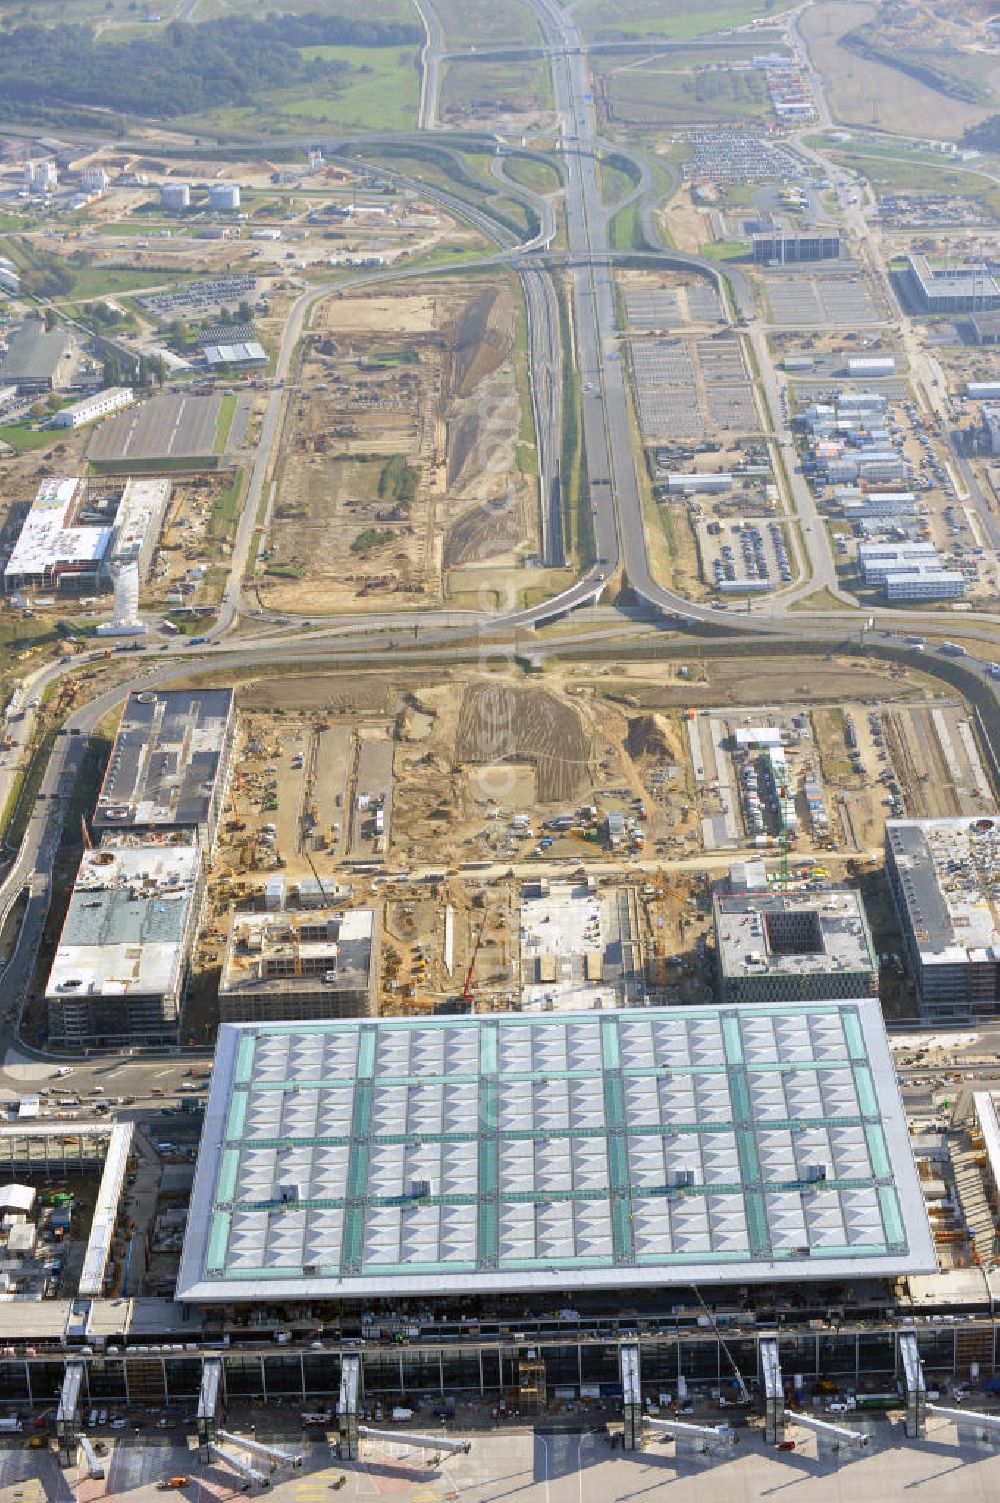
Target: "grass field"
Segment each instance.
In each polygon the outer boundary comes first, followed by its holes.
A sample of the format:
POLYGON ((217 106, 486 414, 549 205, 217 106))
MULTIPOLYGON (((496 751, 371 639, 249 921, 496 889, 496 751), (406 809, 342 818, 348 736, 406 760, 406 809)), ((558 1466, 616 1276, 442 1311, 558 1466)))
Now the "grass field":
POLYGON ((504 174, 513 181, 539 194, 547 194, 557 191, 561 186, 562 180, 555 165, 522 157, 508 157, 504 163, 504 174))
POLYGON ((51 446, 61 437, 58 430, 39 432, 35 431, 25 422, 0 425, 0 440, 19 452, 28 452, 51 446))
POLYGON ((955 166, 949 159, 938 156, 928 162, 922 154, 911 152, 895 155, 887 150, 876 152, 866 147, 856 150, 837 149, 828 153, 833 160, 864 175, 878 194, 894 191, 950 194, 983 200, 995 215, 1000 216, 1000 184, 974 170, 955 166))
POLYGON ((237 408, 237 397, 231 393, 227 393, 222 396, 214 445, 214 453, 219 454, 225 453, 229 438, 237 408))
POLYGON ((300 49, 304 56, 344 62, 349 68, 315 94, 303 95, 297 87, 261 95, 254 105, 243 107, 227 106, 201 115, 184 117, 181 122, 189 128, 216 128, 224 130, 270 129, 278 133, 294 135, 306 124, 327 125, 351 131, 379 130, 406 131, 415 127, 420 88, 419 47, 381 48, 319 46, 300 49))
MULTIPOLYGON (((340 17, 350 20, 395 21, 412 24, 419 19, 409 0, 336 0, 336 4, 330 8, 340 17)), ((263 14, 260 0, 198 0, 196 19, 202 21, 218 16, 228 16, 242 13, 263 14)), ((290 13, 305 13, 322 11, 326 8, 315 0, 282 0, 281 10, 290 13)), ((171 19, 168 12, 164 19, 171 19)))
POLYGON ((619 0, 613 7, 604 0, 586 0, 573 12, 585 34, 592 39, 607 40, 647 36, 658 38, 695 38, 746 24, 752 21, 774 17, 792 8, 792 0, 727 0, 687 0, 684 5, 665 4, 663 0, 619 0))
POLYGON ((551 82, 548 67, 540 60, 536 62, 474 61, 463 60, 445 65, 440 94, 440 113, 446 118, 450 112, 459 114, 508 110, 518 113, 550 108, 552 103, 551 82))
POLYGON ((824 0, 823 6, 813 5, 804 10, 799 27, 814 63, 823 76, 832 115, 839 123, 866 127, 876 124, 883 130, 938 139, 955 139, 990 113, 990 107, 964 103, 931 88, 895 68, 861 58, 839 44, 844 34, 872 21, 877 14, 875 6, 858 0, 824 0))
POLYGON ((533 45, 540 41, 540 33, 534 17, 525 0, 435 0, 435 9, 441 21, 448 48, 485 47, 512 42, 533 45))
POLYGON ((643 125, 657 123, 731 121, 766 116, 771 110, 764 80, 760 73, 724 71, 692 71, 683 69, 680 58, 662 57, 642 69, 618 68, 604 75, 606 101, 615 123, 643 125))

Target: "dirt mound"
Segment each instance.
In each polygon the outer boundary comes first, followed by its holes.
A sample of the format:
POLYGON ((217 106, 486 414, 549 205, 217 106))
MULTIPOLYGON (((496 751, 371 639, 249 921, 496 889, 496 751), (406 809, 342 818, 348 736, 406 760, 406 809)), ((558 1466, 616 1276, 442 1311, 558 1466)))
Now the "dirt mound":
POLYGON ((670 725, 663 716, 653 713, 634 717, 629 722, 625 745, 628 755, 635 761, 648 757, 674 762, 680 761, 680 753, 670 725))
POLYGON ((497 556, 515 550, 522 537, 522 520, 516 498, 512 496, 496 504, 477 507, 465 514, 449 529, 444 543, 443 566, 447 570, 463 564, 497 556))
POLYGON ((510 296, 503 288, 486 288, 468 303, 456 323, 451 339, 453 355, 452 386, 457 395, 467 395, 485 377, 510 359, 513 348, 513 308, 510 296))

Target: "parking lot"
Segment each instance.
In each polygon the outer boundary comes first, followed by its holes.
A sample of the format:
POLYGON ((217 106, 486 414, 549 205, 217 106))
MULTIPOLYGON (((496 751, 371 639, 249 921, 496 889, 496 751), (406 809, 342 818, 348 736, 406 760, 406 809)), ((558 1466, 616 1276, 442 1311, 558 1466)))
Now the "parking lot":
POLYGON ((792 581, 792 569, 782 525, 773 519, 750 518, 723 524, 701 520, 698 524, 699 545, 704 581, 718 589, 735 584, 748 586, 750 590, 766 590, 792 581))
POLYGON ((97 426, 90 441, 88 457, 91 461, 102 462, 209 456, 214 454, 223 399, 221 393, 203 396, 166 394, 152 398, 97 426))
POLYGON ((777 323, 794 327, 825 326, 854 329, 861 325, 881 322, 882 318, 860 273, 847 270, 838 273, 818 274, 814 271, 766 273, 765 286, 773 320, 777 323))
POLYGON ((736 339, 709 338, 684 340, 652 337, 632 339, 630 347, 642 432, 646 443, 663 443, 685 438, 695 439, 721 431, 744 434, 757 431, 760 427, 740 345, 736 339))
POLYGON ((784 146, 770 142, 760 135, 727 130, 697 132, 693 138, 693 160, 685 166, 685 173, 695 178, 708 177, 720 182, 740 183, 771 180, 780 181, 801 179, 808 174, 807 165, 784 146))
POLYGON ((200 317, 218 313, 223 309, 233 310, 242 302, 256 295, 257 279, 253 276, 241 275, 193 282, 172 291, 151 293, 137 299, 144 309, 162 322, 168 322, 178 318, 200 317))

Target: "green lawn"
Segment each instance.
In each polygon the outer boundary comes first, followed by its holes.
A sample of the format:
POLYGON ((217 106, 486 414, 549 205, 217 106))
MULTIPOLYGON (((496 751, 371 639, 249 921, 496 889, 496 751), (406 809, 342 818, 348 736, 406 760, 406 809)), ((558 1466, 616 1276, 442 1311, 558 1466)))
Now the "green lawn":
POLYGON ((242 488, 243 476, 242 470, 236 469, 229 484, 219 491, 213 499, 211 506, 208 531, 212 537, 226 537, 234 531, 242 488))
POLYGON ((524 157, 511 156, 505 159, 504 166, 505 175, 518 184, 540 194, 549 194, 560 188, 562 181, 559 170, 555 164, 524 157))
POLYGON ((666 4, 661 0, 619 0, 613 7, 604 0, 587 0, 573 12, 587 37, 607 40, 643 36, 684 39, 704 36, 746 24, 750 21, 774 17, 792 8, 792 0, 727 0, 687 0, 683 6, 666 4))
POLYGON ((220 407, 214 446, 214 453, 219 454, 225 453, 237 408, 237 398, 235 394, 227 393, 223 395, 220 407))
POLYGON ((0 426, 0 441, 21 452, 25 452, 47 447, 55 443, 60 438, 60 432, 56 430, 41 432, 35 431, 25 422, 0 426))
MULTIPOLYGON (((318 46, 302 49, 302 56, 347 64, 350 71, 341 75, 336 89, 326 96, 278 102, 275 95, 275 107, 287 116, 312 119, 351 129, 405 131, 415 127, 420 90, 419 51, 416 47, 380 48, 318 46)), ((272 106, 265 100, 260 108, 267 110, 272 106)))

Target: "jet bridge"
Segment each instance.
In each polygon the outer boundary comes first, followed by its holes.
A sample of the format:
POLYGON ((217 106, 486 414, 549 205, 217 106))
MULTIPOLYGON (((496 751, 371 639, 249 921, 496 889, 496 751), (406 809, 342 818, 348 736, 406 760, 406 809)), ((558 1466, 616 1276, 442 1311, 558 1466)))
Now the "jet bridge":
POLYGON ((1000 1445, 1000 1415, 947 1407, 929 1401, 926 1405, 926 1412, 952 1421, 958 1429, 960 1442, 963 1438, 984 1442, 994 1446, 1000 1445))
POLYGON ((252 1455, 269 1462, 275 1467, 285 1467, 291 1470, 301 1469, 303 1462, 303 1456, 270 1446, 262 1442, 222 1430, 218 1430, 217 1439, 239 1447, 252 1455))
POLYGON ((467 1454, 471 1449, 471 1440, 460 1440, 440 1435, 401 1431, 397 1432, 362 1425, 357 1427, 358 1437, 363 1438, 401 1444, 428 1450, 442 1450, 447 1452, 467 1454))
POLYGON ((337 1409, 340 1439, 340 1456, 346 1460, 357 1460, 359 1453, 358 1411, 361 1386, 361 1359, 358 1353, 346 1353, 342 1356, 340 1393, 337 1409))
POLYGON ((926 1433, 927 1390, 922 1364, 917 1345, 916 1334, 912 1329, 899 1333, 899 1349, 903 1372, 906 1406, 905 1433, 908 1438, 922 1438, 926 1433))
POLYGON ((765 1397, 765 1441, 769 1444, 778 1445, 784 1440, 785 1422, 784 1394, 777 1339, 772 1336, 760 1340, 759 1347, 760 1361, 765 1397))
POLYGON ((833 1451, 838 1451, 844 1447, 859 1449, 866 1449, 869 1445, 868 1435, 844 1425, 835 1424, 805 1413, 786 1411, 786 1421, 816 1432, 820 1448, 825 1447, 833 1451))
POLYGON ((628 1342, 621 1345, 619 1354, 623 1399, 624 1428, 623 1433, 623 1447, 627 1450, 636 1450, 642 1448, 643 1414, 638 1343, 628 1342))
POLYGON ((265 1488, 270 1486, 270 1477, 223 1448, 213 1441, 208 1444, 208 1450, 211 1456, 222 1462, 247 1481, 260 1487, 265 1488))
POLYGON ((684 1421, 646 1418, 646 1425, 650 1430, 662 1434, 664 1438, 672 1438, 677 1442, 678 1452, 707 1454, 720 1448, 735 1446, 738 1442, 738 1435, 727 1426, 706 1426, 684 1421))

